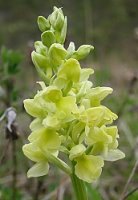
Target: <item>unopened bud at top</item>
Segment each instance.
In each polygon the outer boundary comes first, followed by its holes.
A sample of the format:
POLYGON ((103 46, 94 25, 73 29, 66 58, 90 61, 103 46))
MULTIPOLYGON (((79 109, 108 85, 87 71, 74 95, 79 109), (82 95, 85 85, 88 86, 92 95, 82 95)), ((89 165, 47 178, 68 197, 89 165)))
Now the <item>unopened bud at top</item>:
POLYGON ((50 29, 50 24, 48 20, 44 17, 43 16, 39 16, 37 21, 39 29, 43 32, 50 29))
POLYGON ((51 24, 53 28, 60 31, 62 29, 64 22, 64 16, 61 8, 58 9, 57 7, 54 7, 54 11, 53 12, 49 17, 50 24, 51 24))

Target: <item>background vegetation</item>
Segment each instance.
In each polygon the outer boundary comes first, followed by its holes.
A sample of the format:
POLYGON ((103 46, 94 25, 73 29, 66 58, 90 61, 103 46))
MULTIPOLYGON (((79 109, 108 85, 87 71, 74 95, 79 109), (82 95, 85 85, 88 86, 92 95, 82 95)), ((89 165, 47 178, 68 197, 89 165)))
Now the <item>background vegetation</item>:
POLYGON ((95 73, 91 79, 95 86, 110 86, 114 88, 114 92, 104 103, 120 116, 117 122, 119 128, 120 138, 120 148, 126 153, 126 159, 111 163, 106 163, 101 177, 98 182, 92 184, 87 186, 90 200, 124 200, 122 199, 134 200, 138 200, 138 194, 137 190, 138 186, 138 116, 138 26, 138 13, 137 0, 75 0, 66 1, 64 0, 12 0, 8 1, 0 0, 0 46, 1 50, 0 59, 0 153, 0 200, 63 200, 73 199, 72 191, 68 177, 52 166, 49 175, 45 177, 37 179, 27 179, 26 172, 31 163, 22 153, 22 145, 27 142, 27 137, 30 132, 28 127, 31 120, 29 116, 25 113, 23 106, 23 99, 33 96, 37 89, 36 81, 38 77, 30 58, 30 54, 33 49, 33 42, 40 39, 40 34, 37 27, 36 19, 38 15, 42 15, 47 16, 51 11, 54 5, 58 7, 63 7, 64 14, 68 16, 68 34, 66 44, 68 46, 69 41, 74 41, 78 46, 85 43, 94 45, 95 49, 91 54, 86 62, 81 64, 84 66, 90 66, 95 69, 95 73), (8 109, 13 106, 16 110, 8 109))

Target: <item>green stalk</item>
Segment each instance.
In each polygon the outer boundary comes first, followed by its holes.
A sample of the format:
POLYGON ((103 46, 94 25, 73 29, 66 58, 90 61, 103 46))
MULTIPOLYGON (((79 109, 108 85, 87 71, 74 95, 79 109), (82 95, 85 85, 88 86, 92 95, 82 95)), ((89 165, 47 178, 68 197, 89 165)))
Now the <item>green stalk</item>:
POLYGON ((44 152, 43 149, 41 149, 44 154, 49 162, 56 165, 57 166, 66 173, 70 175, 72 173, 71 169, 65 162, 54 156, 48 151, 45 150, 44 152))
POLYGON ((86 189, 85 182, 77 177, 74 172, 74 162, 72 162, 73 171, 72 169, 73 173, 69 176, 71 177, 72 184, 76 198, 76 200, 88 200, 87 192, 86 189))
POLYGON ((71 177, 72 185, 74 189, 74 192, 76 196, 76 200, 88 200, 87 192, 86 189, 85 182, 81 180, 74 174, 72 174, 71 177))

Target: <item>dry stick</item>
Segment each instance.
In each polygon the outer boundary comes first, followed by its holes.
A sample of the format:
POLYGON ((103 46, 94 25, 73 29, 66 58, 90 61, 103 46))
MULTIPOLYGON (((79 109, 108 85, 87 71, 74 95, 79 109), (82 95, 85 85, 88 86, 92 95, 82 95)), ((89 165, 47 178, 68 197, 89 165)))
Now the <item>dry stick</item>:
MULTIPOLYGON (((127 103, 128 97, 128 95, 133 93, 133 90, 135 85, 138 80, 138 77, 137 77, 134 75, 130 81, 129 81, 127 93, 121 105, 119 110, 118 111, 117 116, 118 114, 118 117, 122 116, 123 112, 124 109, 127 103)), ((135 164, 128 179, 126 184, 121 195, 120 200, 124 200, 124 197, 129 185, 134 174, 138 164, 138 159, 135 163, 135 164)), ((116 124, 118 121, 117 119, 116 124)))
POLYGON ((40 194, 43 183, 43 181, 42 180, 38 180, 37 182, 36 191, 34 194, 34 200, 39 200, 39 194, 40 194))
POLYGON ((14 108, 10 107, 6 109, 4 113, 0 119, 1 122, 5 117, 6 119, 6 125, 5 129, 6 133, 6 139, 8 139, 8 142, 6 146, 5 144, 5 148, 2 156, 0 160, 0 164, 2 163, 5 157, 7 150, 8 147, 10 142, 11 142, 12 148, 12 154, 13 166, 13 170, 12 174, 13 178, 12 185, 12 200, 16 200, 16 190, 17 174, 17 166, 16 149, 16 139, 18 139, 17 128, 17 124, 15 123, 16 117, 16 113, 14 108))
POLYGON ((13 166, 13 170, 12 177, 13 175, 12 188, 12 200, 16 200, 16 189, 17 175, 17 164, 16 149, 16 140, 12 140, 12 152, 13 166))
MULTIPOLYGON (((23 174, 17 174, 17 179, 18 183, 17 183, 19 188, 23 187, 24 185, 25 187, 26 181, 27 183, 26 176, 23 174)), ((0 179, 0 185, 7 185, 8 183, 8 185, 12 183, 13 179, 12 175, 8 175, 6 176, 5 176, 1 178, 0 179)))
POLYGON ((58 191, 60 187, 63 187, 63 184, 65 188, 70 182, 70 179, 67 178, 65 181, 60 184, 58 188, 57 188, 53 191, 48 194, 47 196, 42 199, 43 200, 50 200, 53 198, 51 197, 56 197, 58 191))
POLYGON ((6 156, 8 148, 9 148, 10 141, 8 140, 5 146, 4 147, 2 155, 0 159, 0 166, 2 164, 6 156))
POLYGON ((57 195, 56 200, 63 200, 64 199, 64 195, 66 186, 66 181, 68 181, 68 179, 67 178, 63 178, 63 180, 61 180, 61 182, 57 190, 57 195))
POLYGON ((6 121, 7 119, 6 128, 6 137, 11 143, 12 150, 11 154, 12 153, 13 169, 12 174, 13 178, 12 185, 12 198, 10 199, 15 200, 16 200, 16 190, 17 174, 17 165, 16 148, 16 141, 18 138, 17 128, 16 117, 17 115, 14 108, 11 107, 6 110, 6 121))
POLYGON ((138 190, 138 186, 125 195, 124 200, 126 199, 136 191, 138 190))
POLYGON ((57 200, 63 200, 65 191, 65 187, 64 186, 60 187, 57 191, 57 200))
POLYGON ((135 163, 135 164, 131 172, 126 184, 125 185, 125 186, 121 195, 120 200, 124 200, 125 199, 125 195, 127 191, 129 185, 133 177, 138 165, 138 159, 135 163))

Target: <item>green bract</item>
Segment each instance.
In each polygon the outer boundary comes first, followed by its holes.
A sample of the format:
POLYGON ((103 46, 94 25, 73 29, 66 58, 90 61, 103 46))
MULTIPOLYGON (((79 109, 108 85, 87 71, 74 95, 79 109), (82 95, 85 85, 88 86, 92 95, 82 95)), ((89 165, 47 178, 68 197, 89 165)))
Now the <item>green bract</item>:
POLYGON ((24 100, 24 106, 29 115, 35 118, 30 125, 31 133, 28 138, 30 143, 23 146, 23 153, 36 164, 28 171, 28 177, 36 177, 46 175, 49 169, 49 163, 53 163, 70 175, 73 173, 79 178, 87 182, 91 182, 99 177, 102 171, 102 167, 104 166, 104 161, 114 161, 124 157, 124 153, 117 149, 118 145, 118 131, 116 126, 111 126, 112 122, 117 119, 117 115, 113 113, 110 109, 102 105, 102 101, 107 95, 112 93, 112 89, 108 87, 93 87, 92 83, 88 80, 90 75, 94 73, 93 69, 89 68, 81 69, 79 61, 87 56, 94 47, 90 45, 82 45, 76 51, 74 42, 70 43, 68 48, 66 50, 63 44, 65 40, 67 27, 67 19, 63 14, 62 9, 54 7, 54 11, 47 19, 42 16, 38 17, 38 25, 42 33, 41 37, 42 41, 35 42, 35 49, 37 50, 32 52, 32 60, 42 80, 40 83, 41 88, 33 98, 24 100), (68 159, 66 162, 60 158, 60 152, 64 153, 68 159))

